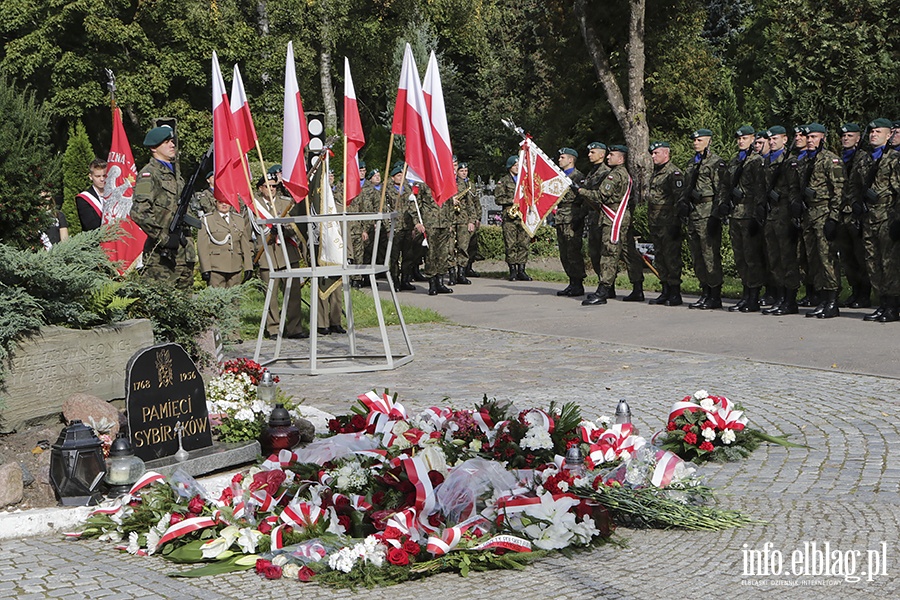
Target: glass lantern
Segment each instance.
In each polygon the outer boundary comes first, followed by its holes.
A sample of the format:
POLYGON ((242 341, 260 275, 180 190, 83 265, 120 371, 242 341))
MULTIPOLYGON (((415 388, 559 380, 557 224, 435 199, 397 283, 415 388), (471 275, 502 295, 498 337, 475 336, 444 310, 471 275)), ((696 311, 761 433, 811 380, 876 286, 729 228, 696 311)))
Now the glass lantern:
POLYGON ((615 415, 615 424, 631 424, 632 415, 631 410, 626 400, 622 399, 619 402, 616 408, 615 415))
POLYGON ((292 449, 300 442, 300 431, 293 423, 289 413, 282 404, 278 403, 271 413, 266 427, 260 437, 260 443, 264 457, 284 449, 292 449))
POLYGON ((56 443, 52 445, 50 465, 50 483, 63 506, 87 506, 97 504, 102 496, 100 485, 106 472, 101 442, 92 429, 79 420, 74 420, 62 430, 56 443))
POLYGON ((273 375, 270 371, 267 370, 263 372, 258 385, 258 399, 263 402, 269 405, 273 404, 277 395, 277 387, 275 383, 273 375))
POLYGON ((585 473, 584 463, 585 459, 579 444, 574 444, 567 450, 565 458, 565 469, 575 477, 583 477, 585 473))
POLYGON ((105 477, 105 481, 109 488, 108 496, 113 499, 129 492, 131 488, 146 471, 145 462, 135 455, 133 447, 128 437, 120 433, 112 444, 110 449, 107 473, 105 477))

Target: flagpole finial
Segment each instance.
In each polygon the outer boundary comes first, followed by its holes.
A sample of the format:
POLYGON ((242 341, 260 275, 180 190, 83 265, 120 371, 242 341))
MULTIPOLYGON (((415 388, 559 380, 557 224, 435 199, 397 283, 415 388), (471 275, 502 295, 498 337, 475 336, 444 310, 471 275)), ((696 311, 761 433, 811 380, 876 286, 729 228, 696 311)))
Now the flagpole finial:
POLYGON ((502 124, 514 132, 522 137, 523 139, 527 137, 523 129, 515 124, 511 119, 501 119, 502 124))
POLYGON ((114 107, 115 105, 115 94, 116 90, 115 77, 114 72, 108 68, 104 68, 107 78, 107 87, 111 96, 111 102, 114 107))

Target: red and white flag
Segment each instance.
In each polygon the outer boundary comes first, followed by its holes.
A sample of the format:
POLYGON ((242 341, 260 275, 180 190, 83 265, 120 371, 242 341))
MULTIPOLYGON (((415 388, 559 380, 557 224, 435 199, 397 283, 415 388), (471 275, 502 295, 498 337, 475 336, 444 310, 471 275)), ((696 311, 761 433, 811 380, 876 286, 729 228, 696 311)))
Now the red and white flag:
POLYGON ((288 42, 285 73, 284 115, 282 169, 282 181, 285 187, 291 194, 296 202, 300 202, 308 195, 309 185, 305 162, 304 151, 309 142, 306 119, 303 107, 296 76, 292 42, 288 42))
POLYGON ((123 126, 120 109, 116 107, 113 111, 112 138, 107 164, 107 178, 103 194, 103 203, 102 220, 104 224, 118 221, 124 232, 121 238, 101 244, 111 261, 120 263, 118 270, 121 275, 130 269, 142 266, 142 253, 147 237, 143 231, 130 217, 134 184, 136 180, 137 173, 131 149, 123 126))
POLYGON ((240 180, 242 174, 243 162, 237 151, 232 123, 230 104, 225 91, 225 87, 216 52, 212 53, 212 98, 213 120, 214 168, 215 185, 213 191, 216 200, 229 203, 238 213, 241 209, 238 197, 239 191, 245 194, 246 182, 242 187, 240 180))
POLYGON ((456 175, 453 167, 453 154, 441 82, 435 53, 431 51, 423 85, 423 92, 429 115, 436 152, 436 161, 439 171, 435 177, 435 184, 431 189, 436 202, 439 206, 452 197, 457 193, 456 175))
POLYGON ((569 188, 572 182, 558 166, 528 137, 521 142, 520 147, 518 177, 513 203, 520 208, 523 228, 533 237, 541 222, 558 202, 560 198, 569 188))
POLYGON ((359 175, 359 151, 365 144, 365 137, 363 131, 349 65, 349 61, 345 56, 344 116, 344 131, 346 151, 346 162, 344 169, 346 188, 346 203, 349 204, 352 199, 359 195, 361 189, 359 175))
POLYGON ((242 153, 246 153, 257 144, 258 139, 238 65, 234 64, 230 107, 235 138, 239 141, 242 153))
POLYGON ((406 162, 408 166, 407 175, 410 180, 425 182, 434 193, 440 170, 437 163, 437 153, 427 108, 417 69, 410 45, 407 43, 403 60, 392 126, 392 133, 405 136, 406 144, 406 162))

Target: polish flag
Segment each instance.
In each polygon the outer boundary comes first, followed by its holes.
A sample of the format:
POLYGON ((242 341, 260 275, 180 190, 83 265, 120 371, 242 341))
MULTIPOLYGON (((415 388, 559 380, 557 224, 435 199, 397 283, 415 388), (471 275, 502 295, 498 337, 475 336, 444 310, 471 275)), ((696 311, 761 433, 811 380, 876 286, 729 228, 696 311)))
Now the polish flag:
POLYGON ((417 69, 410 45, 406 43, 392 125, 392 134, 406 136, 406 162, 408 166, 407 175, 410 180, 424 182, 432 191, 435 197, 438 197, 441 181, 434 138, 417 69))
POLYGON ((307 124, 297 81, 292 42, 288 41, 285 80, 284 107, 283 150, 282 163, 282 180, 284 185, 298 203, 308 195, 309 186, 304 156, 304 150, 309 142, 309 134, 307 130, 307 124))
POLYGON ((344 117, 344 131, 346 150, 346 163, 344 167, 346 186, 346 204, 361 193, 359 175, 359 150, 366 144, 358 108, 357 100, 351 76, 348 60, 345 56, 344 117))
POLYGON ((234 64, 230 106, 235 137, 240 143, 241 151, 246 154, 251 148, 255 147, 258 139, 238 65, 234 64))
POLYGON ((441 82, 435 53, 431 51, 423 85, 423 92, 430 119, 431 127, 436 150, 436 161, 439 168, 439 173, 432 188, 432 193, 436 202, 440 206, 448 199, 452 198, 457 192, 456 175, 453 168, 453 154, 450 137, 441 82))
POLYGON ((215 179, 214 196, 217 200, 229 203, 238 213, 241 209, 238 194, 240 159, 238 155, 233 132, 230 106, 227 96, 216 52, 212 53, 212 92, 214 159, 214 175, 215 179), (236 169, 234 161, 239 162, 236 169))

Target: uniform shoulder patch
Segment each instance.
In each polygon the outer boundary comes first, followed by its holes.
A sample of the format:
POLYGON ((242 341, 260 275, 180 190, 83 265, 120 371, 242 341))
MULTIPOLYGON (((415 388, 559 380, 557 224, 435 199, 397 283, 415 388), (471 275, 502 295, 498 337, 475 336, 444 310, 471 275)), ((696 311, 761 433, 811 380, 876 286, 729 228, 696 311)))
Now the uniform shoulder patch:
POLYGON ((142 178, 146 177, 150 177, 152 176, 151 173, 147 172, 142 172, 141 175, 142 178))
POLYGON ((832 161, 835 164, 839 164, 840 160, 837 158, 833 158, 832 161))
POLYGON ((608 175, 607 178, 607 179, 612 180, 613 178, 613 176, 612 175, 608 175))

